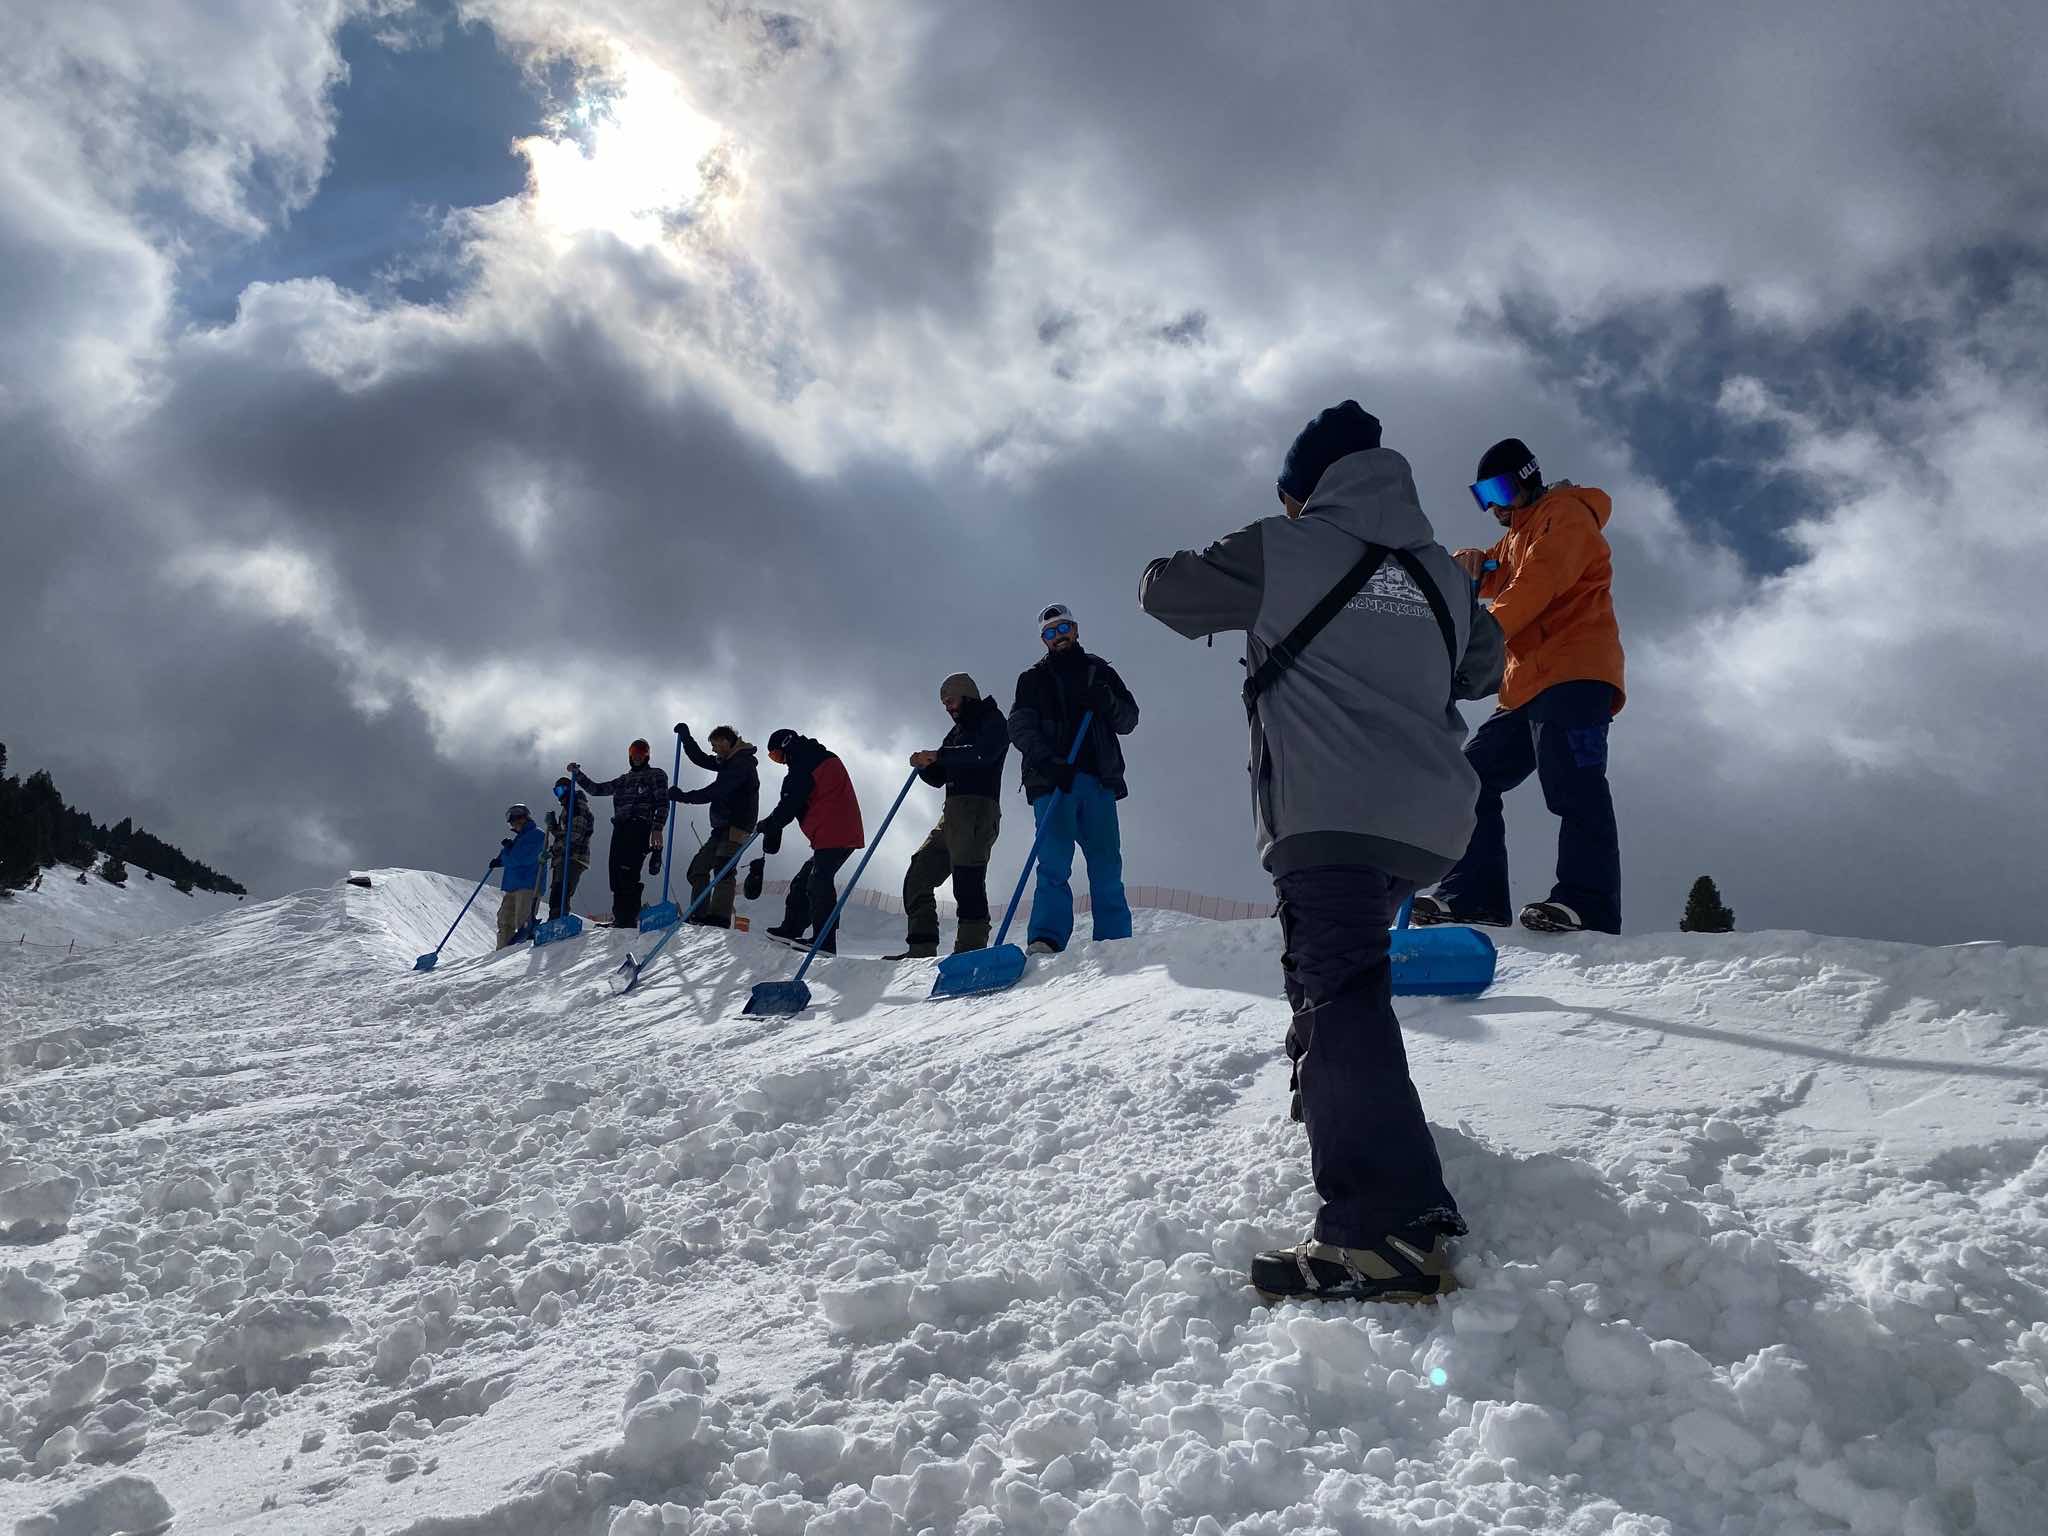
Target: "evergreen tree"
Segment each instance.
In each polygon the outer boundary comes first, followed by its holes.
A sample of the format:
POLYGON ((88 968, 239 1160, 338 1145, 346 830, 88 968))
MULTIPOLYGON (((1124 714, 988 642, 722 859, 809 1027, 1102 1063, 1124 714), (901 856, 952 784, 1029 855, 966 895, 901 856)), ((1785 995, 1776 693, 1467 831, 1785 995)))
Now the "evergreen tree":
POLYGON ((128 877, 128 869, 117 854, 109 853, 101 865, 99 872, 102 879, 114 885, 125 885, 128 877))
POLYGON ((1710 933, 1733 932, 1735 920, 1734 912, 1723 903, 1721 894, 1712 878, 1703 874, 1691 885, 1680 926, 1681 932, 1710 933))

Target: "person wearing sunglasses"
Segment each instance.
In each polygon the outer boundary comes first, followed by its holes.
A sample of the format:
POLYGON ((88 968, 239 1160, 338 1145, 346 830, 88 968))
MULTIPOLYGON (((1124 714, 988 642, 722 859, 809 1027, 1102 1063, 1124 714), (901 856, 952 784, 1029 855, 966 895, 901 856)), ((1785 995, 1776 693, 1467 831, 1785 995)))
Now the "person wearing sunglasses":
POLYGON ((539 826, 532 821, 527 805, 517 802, 507 809, 508 836, 501 842, 501 853, 491 861, 491 868, 501 870, 502 895, 496 923, 497 947, 502 949, 516 942, 519 934, 531 919, 537 895, 544 837, 539 826))
POLYGON ((1030 915, 1028 952, 1041 955, 1061 952, 1072 938, 1074 915, 1070 879, 1076 845, 1084 855, 1089 877, 1094 940, 1129 939, 1133 925, 1123 883, 1117 802, 1127 797, 1126 767, 1119 739, 1135 730, 1140 716, 1137 701, 1109 663, 1083 650, 1077 618, 1067 606, 1055 603, 1039 610, 1034 627, 1046 655, 1020 675, 1008 721, 1009 739, 1021 755, 1024 792, 1035 809, 1055 788, 1062 793, 1039 812, 1045 819, 1030 915), (1089 732, 1072 764, 1067 761, 1084 716, 1092 716, 1089 732))
POLYGON ((1624 655, 1612 600, 1612 563, 1604 531, 1613 506, 1606 492, 1562 481, 1546 486, 1536 457, 1522 441, 1511 437, 1491 446, 1479 461, 1473 499, 1507 531, 1489 549, 1460 549, 1453 558, 1476 581, 1507 641, 1507 663, 1497 710, 1474 734, 1464 751, 1480 780, 1476 827, 1463 858, 1432 894, 1417 896, 1412 921, 1509 926, 1511 906, 1503 796, 1536 773, 1548 807, 1560 820, 1555 882, 1547 899, 1522 907, 1521 924, 1538 932, 1621 931, 1619 836, 1607 773, 1609 724, 1624 705, 1624 655))
POLYGON ((1188 639, 1245 631, 1254 821, 1261 863, 1275 881, 1290 1021, 1285 1048, 1295 1069, 1293 1115, 1305 1124, 1319 1207, 1312 1233, 1295 1247, 1256 1253, 1249 1262, 1252 1285, 1270 1299, 1419 1300, 1454 1288, 1448 1240, 1465 1232, 1412 1078, 1393 998, 1390 927, 1404 898, 1450 870, 1471 835, 1476 777, 1463 756, 1465 725, 1456 701, 1487 696, 1500 685, 1502 638, 1425 516, 1407 459, 1381 444, 1381 423, 1352 399, 1321 412, 1293 441, 1276 480, 1281 509, 1209 545, 1152 561, 1140 580, 1142 609, 1188 639))

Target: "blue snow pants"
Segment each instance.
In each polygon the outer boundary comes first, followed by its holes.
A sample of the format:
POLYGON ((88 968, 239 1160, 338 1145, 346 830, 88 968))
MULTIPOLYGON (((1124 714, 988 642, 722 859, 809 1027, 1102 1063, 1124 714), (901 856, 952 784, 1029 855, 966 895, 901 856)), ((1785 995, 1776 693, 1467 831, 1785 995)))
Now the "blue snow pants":
POLYGON ((1070 879, 1077 842, 1085 860, 1089 879, 1094 940, 1126 939, 1132 935, 1132 919, 1124 889, 1116 796, 1090 774, 1077 774, 1072 792, 1042 796, 1033 809, 1042 831, 1029 925, 1029 941, 1044 940, 1064 950, 1075 928, 1070 879))
POLYGON ((1473 735, 1464 752, 1481 781, 1476 828, 1465 855, 1436 891, 1456 912, 1512 918, 1503 796, 1536 772, 1549 810, 1560 820, 1555 883, 1548 898, 1575 910, 1588 930, 1620 932, 1620 867, 1617 826, 1606 770, 1614 691, 1605 681, 1572 681, 1553 685, 1517 709, 1496 711, 1473 735))
POLYGON ((1446 1187, 1432 1133, 1412 1081, 1391 987, 1390 924, 1414 885, 1368 865, 1328 865, 1288 872, 1275 878, 1283 945, 1282 964, 1292 1019, 1286 1042, 1320 1204, 1314 1236, 1325 1243, 1361 1248, 1419 1222, 1455 1231, 1456 1204, 1446 1187))

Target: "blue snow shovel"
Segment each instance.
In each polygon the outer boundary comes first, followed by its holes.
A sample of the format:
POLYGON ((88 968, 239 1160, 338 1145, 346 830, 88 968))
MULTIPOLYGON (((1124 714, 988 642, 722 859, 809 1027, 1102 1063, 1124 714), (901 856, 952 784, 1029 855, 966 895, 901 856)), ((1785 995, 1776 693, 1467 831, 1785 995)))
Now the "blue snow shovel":
MULTIPOLYGON (((1005 942, 1033 868, 1048 824, 1062 791, 1056 788, 1042 802, 1034 840, 993 946, 948 956, 941 961, 929 999, 969 996, 1008 989, 1022 978, 1027 960, 1021 947, 1005 942)), ((1092 725, 1092 712, 1084 714, 1065 763, 1072 767, 1092 725)))
POLYGON ((581 935, 583 926, 581 919, 568 910, 568 891, 574 848, 574 814, 577 786, 572 775, 564 807, 561 894, 556 916, 536 925, 533 932, 533 942, 536 947, 581 935))
POLYGON ((869 845, 866 852, 826 921, 819 929, 795 976, 788 981, 766 982, 755 985, 742 1013, 757 1016, 782 1016, 796 1014, 808 1006, 811 995, 803 979, 825 941, 829 937, 874 853, 919 776, 919 770, 913 769, 869 845))
MULTIPOLYGON (((674 867, 677 803, 671 799, 667 832, 667 854, 664 859, 662 901, 642 909, 638 924, 639 932, 648 933, 676 925, 682 919, 676 902, 670 899, 670 882, 674 867)), ((682 752, 682 733, 680 725, 676 731, 676 747, 670 783, 672 789, 679 775, 682 752)))
POLYGON ((441 942, 434 951, 420 956, 415 960, 415 971, 432 971, 437 964, 439 955, 490 878, 492 870, 488 867, 441 942))
POLYGON ((641 960, 636 961, 629 954, 614 973, 609 983, 615 995, 623 995, 633 989, 640 977, 653 962, 666 944, 712 895, 720 884, 735 870, 741 860, 760 838, 758 831, 740 848, 680 915, 677 922, 666 930, 641 960))
POLYGON ((1492 939, 1472 928, 1457 926, 1409 927, 1412 897, 1402 903, 1390 940, 1393 994, 1403 996, 1469 996, 1484 992, 1495 979, 1497 953, 1492 939))

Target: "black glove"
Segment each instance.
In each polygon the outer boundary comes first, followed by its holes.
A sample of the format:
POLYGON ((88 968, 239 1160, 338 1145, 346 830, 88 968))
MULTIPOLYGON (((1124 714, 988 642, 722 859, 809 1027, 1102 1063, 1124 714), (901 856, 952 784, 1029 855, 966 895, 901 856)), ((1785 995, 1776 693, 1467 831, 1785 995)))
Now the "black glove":
POLYGON ((1062 793, 1071 793, 1075 782, 1077 771, 1073 764, 1062 761, 1054 764, 1048 769, 1048 778, 1062 793))
POLYGON ((686 723, 678 722, 673 727, 674 734, 680 738, 687 738, 691 735, 690 730, 686 723))
POLYGON ((782 843, 782 829, 778 826, 767 826, 762 829, 761 845, 766 853, 771 856, 779 853, 782 843))
POLYGON ((650 874, 659 874, 661 870, 662 849, 658 846, 651 849, 648 858, 648 870, 650 874))
POLYGON ((749 863, 747 872, 743 884, 743 894, 746 900, 751 902, 759 899, 763 891, 765 880, 765 858, 757 857, 749 863))
POLYGON ((494 857, 490 862, 488 868, 494 870, 503 868, 503 861, 502 857, 494 857))
POLYGON ((501 840, 501 849, 509 849, 513 844, 516 839, 509 837, 501 840))

